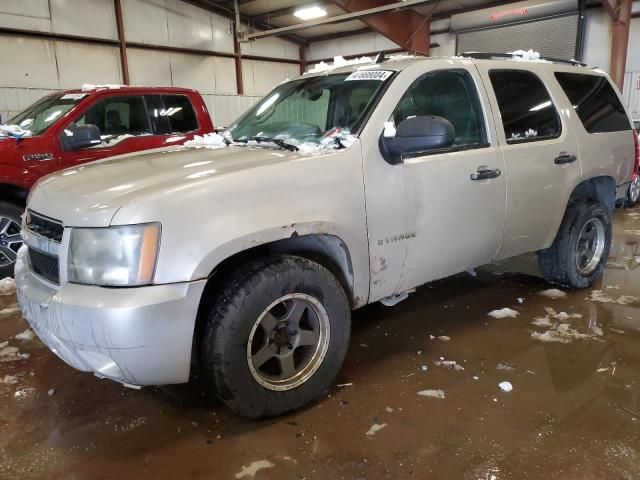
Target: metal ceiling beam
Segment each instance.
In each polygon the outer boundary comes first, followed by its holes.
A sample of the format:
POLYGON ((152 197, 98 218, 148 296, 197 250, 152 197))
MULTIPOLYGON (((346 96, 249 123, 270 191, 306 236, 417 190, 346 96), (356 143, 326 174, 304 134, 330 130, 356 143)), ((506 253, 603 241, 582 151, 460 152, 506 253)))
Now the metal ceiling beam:
MULTIPOLYGON (((322 18, 303 23, 290 26, 272 29, 247 35, 248 40, 305 30, 319 26, 326 25, 365 18, 385 13, 400 12, 406 10, 415 14, 415 18, 427 19, 425 17, 408 8, 437 2, 434 0, 407 0, 384 5, 381 5, 373 0, 351 1, 337 1, 333 1, 342 8, 348 11, 348 13, 331 17, 322 18), (356 4, 378 5, 370 8, 356 10, 356 4)), ((398 27, 406 31, 407 25, 398 27)), ((409 26, 415 27, 414 20, 409 26)))

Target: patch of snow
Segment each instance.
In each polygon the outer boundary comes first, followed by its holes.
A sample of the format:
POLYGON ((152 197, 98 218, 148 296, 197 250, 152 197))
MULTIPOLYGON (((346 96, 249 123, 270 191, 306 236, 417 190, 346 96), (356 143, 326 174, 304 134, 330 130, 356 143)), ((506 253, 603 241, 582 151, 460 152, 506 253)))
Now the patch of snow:
POLYGON ((500 390, 506 393, 511 392, 513 389, 513 387, 511 383, 507 381, 502 381, 504 382, 499 383, 499 386, 500 390))
POLYGON ((453 360, 445 360, 442 356, 440 361, 434 361, 434 365, 453 369, 457 371, 464 371, 464 367, 453 360))
POLYGON ((16 285, 14 279, 11 277, 6 277, 0 280, 0 295, 6 295, 14 293, 16 289, 16 285))
POLYGON ((540 53, 531 49, 527 50, 518 50, 507 53, 513 56, 512 60, 517 61, 525 61, 541 63, 550 63, 546 60, 542 59, 540 53))
POLYGON ((5 375, 4 377, 0 378, 0 383, 5 384, 11 385, 12 384, 17 384, 18 382, 18 377, 10 375, 5 375))
POLYGON ((384 408, 387 413, 391 413, 395 410, 392 407, 388 406, 384 408))
POLYGON ((227 142, 225 136, 217 133, 208 133, 202 136, 198 135, 194 135, 194 138, 184 143, 184 146, 189 147, 205 147, 210 149, 227 148, 227 142))
MULTIPOLYGON (((102 141, 102 142, 96 145, 90 148, 104 148, 114 146, 123 141, 129 138, 134 138, 135 136, 131 134, 124 134, 122 135, 114 136, 106 135, 102 141)), ((141 136, 143 135, 138 135, 141 136)))
POLYGON ((33 135, 31 131, 22 127, 18 125, 0 125, 0 137, 25 137, 33 135))
POLYGON ((384 127, 383 136, 386 138, 394 138, 396 135, 396 129, 395 125, 393 121, 388 121, 384 122, 384 127))
POLYGON ((534 319, 535 320, 530 323, 533 325, 540 327, 551 327, 554 325, 553 324, 549 317, 539 317, 534 319))
POLYGON ((53 396, 55 393, 55 389, 49 389, 47 393, 48 393, 49 396, 53 396))
POLYGON ((271 462, 267 460, 258 460, 260 461, 255 461, 245 468, 244 464, 241 471, 235 474, 235 478, 238 479, 246 477, 254 477, 258 471, 265 469, 274 467, 275 465, 271 462))
POLYGON ((112 84, 104 84, 100 85, 88 84, 83 84, 81 89, 85 92, 90 91, 104 89, 112 89, 110 90, 123 88, 125 87, 124 85, 112 84))
POLYGON ((508 317, 514 318, 518 316, 519 314, 520 313, 510 308, 503 308, 501 309, 494 310, 488 313, 487 315, 497 319, 510 318, 508 317))
POLYGON ((333 58, 333 63, 326 63, 322 61, 317 64, 311 69, 304 74, 311 74, 316 73, 327 72, 337 68, 352 65, 368 63, 372 63, 373 59, 370 57, 361 57, 349 60, 346 60, 343 56, 338 55, 333 58))
POLYGON ((623 230, 627 233, 629 233, 633 235, 636 235, 640 236, 640 230, 623 230))
POLYGON ((601 290, 591 290, 589 300, 594 302, 605 303, 616 303, 620 305, 628 305, 632 303, 638 302, 640 300, 638 297, 629 295, 622 295, 615 299, 607 294, 601 290))
POLYGON ((515 369, 515 368, 509 365, 501 363, 499 363, 496 367, 496 369, 506 371, 514 371, 515 369))
POLYGON ((441 335, 443 336, 439 336, 437 337, 440 341, 444 341, 446 342, 451 340, 451 338, 447 336, 441 335))
POLYGON ((520 297, 519 298, 518 296, 517 301, 519 304, 523 304, 525 300, 524 298, 520 297))
POLYGON ((552 288, 553 289, 549 289, 538 292, 538 296, 539 295, 552 299, 556 299, 565 298, 567 297, 567 293, 563 291, 558 289, 552 288))
POLYGON ((418 392, 419 397, 420 396, 429 397, 441 399, 445 399, 445 394, 443 390, 438 389, 436 390, 430 389, 428 390, 423 390, 418 392))
POLYGON ((414 55, 398 54, 396 55, 392 55, 385 61, 392 61, 390 62, 396 61, 400 61, 418 58, 414 55))
POLYGON ((373 424, 370 428, 366 433, 367 436, 372 436, 376 434, 379 431, 386 427, 387 426, 386 422, 381 424, 373 424))
POLYGON ((7 308, 0 310, 0 316, 3 316, 13 314, 21 311, 19 307, 10 307, 8 308, 7 308))
POLYGON ((34 339, 35 335, 33 331, 29 329, 25 330, 25 331, 18 334, 13 337, 17 340, 24 341, 29 341, 34 339))
POLYGON ((26 353, 20 353, 19 348, 11 346, 6 346, 9 342, 3 342, 0 346, 4 345, 0 350, 0 362, 9 362, 22 360, 29 359, 30 355, 26 353))

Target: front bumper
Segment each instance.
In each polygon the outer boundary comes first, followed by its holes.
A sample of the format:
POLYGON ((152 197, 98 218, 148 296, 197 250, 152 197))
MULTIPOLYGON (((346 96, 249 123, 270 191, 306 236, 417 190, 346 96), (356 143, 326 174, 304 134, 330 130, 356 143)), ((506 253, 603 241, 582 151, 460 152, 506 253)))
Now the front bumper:
POLYGON ((67 283, 58 288, 35 275, 30 269, 26 247, 22 247, 19 252, 15 268, 18 301, 25 318, 43 342, 58 356, 72 367, 133 386, 156 385, 188 382, 195 321, 200 300, 206 281, 201 281, 133 288, 107 288, 67 283))

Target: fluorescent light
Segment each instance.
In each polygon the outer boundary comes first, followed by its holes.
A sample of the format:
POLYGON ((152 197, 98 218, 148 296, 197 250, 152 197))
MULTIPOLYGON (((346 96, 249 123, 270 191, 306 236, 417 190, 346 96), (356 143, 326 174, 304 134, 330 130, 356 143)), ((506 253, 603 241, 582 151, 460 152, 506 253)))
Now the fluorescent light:
POLYGON ((327 11, 319 6, 310 6, 312 7, 301 8, 295 11, 293 15, 304 21, 313 19, 323 17, 327 15, 327 11))
POLYGON ((532 112, 533 112, 541 110, 547 108, 551 106, 551 101, 547 101, 530 108, 531 113, 532 112))

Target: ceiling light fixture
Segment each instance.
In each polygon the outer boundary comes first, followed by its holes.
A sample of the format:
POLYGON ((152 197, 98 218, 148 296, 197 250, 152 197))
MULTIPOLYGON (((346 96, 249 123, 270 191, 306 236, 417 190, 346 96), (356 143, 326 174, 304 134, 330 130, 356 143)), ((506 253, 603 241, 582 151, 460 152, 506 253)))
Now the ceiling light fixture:
POLYGON ((327 15, 327 11, 319 6, 310 6, 312 7, 301 8, 295 11, 293 15, 304 21, 318 18, 323 17, 327 15))

